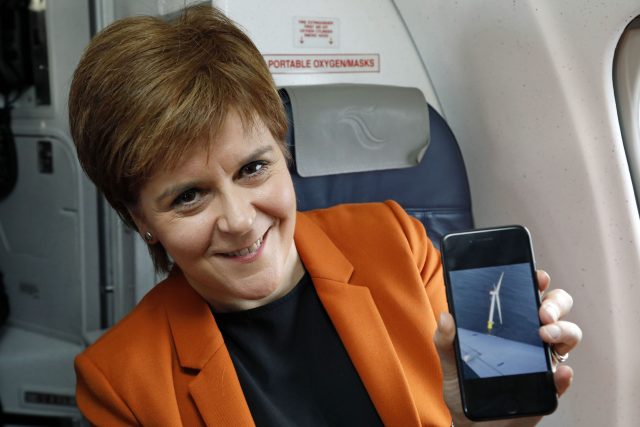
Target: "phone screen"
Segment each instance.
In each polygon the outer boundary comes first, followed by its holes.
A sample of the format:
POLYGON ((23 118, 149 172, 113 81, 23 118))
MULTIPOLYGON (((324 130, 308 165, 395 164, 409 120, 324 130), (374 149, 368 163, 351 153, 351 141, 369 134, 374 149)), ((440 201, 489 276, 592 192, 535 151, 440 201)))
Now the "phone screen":
POLYGON ((557 402, 548 346, 543 343, 539 335, 539 294, 529 233, 524 227, 511 226, 450 234, 443 237, 442 252, 449 308, 455 319, 457 330, 455 346, 463 407, 466 415, 473 420, 485 420, 547 414, 555 409, 557 402))
POLYGON ((544 372, 548 369, 544 345, 539 336, 539 323, 534 284, 531 278, 531 269, 528 263, 515 264, 450 271, 450 276, 456 316, 459 345, 464 368, 462 374, 465 379, 483 378, 544 372))

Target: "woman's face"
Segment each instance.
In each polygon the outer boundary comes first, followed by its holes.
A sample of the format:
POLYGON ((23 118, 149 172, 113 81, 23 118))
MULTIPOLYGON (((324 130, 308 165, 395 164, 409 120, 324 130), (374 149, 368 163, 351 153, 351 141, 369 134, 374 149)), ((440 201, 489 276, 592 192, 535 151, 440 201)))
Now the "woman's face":
POLYGON ((132 212, 141 233, 151 232, 155 241, 160 242, 182 271, 193 288, 220 312, 252 308, 269 302, 288 292, 302 275, 303 270, 293 240, 296 211, 295 194, 284 156, 275 140, 262 121, 258 119, 254 128, 245 129, 238 115, 232 111, 228 116, 218 137, 209 147, 195 148, 186 154, 181 162, 172 170, 160 171, 145 183, 140 194, 138 207, 132 212))

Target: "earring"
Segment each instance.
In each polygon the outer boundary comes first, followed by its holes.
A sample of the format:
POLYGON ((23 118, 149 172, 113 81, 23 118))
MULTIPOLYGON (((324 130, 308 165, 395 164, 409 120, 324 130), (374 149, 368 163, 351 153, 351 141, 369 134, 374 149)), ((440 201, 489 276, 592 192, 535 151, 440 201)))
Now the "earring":
POLYGON ((148 231, 143 234, 143 236, 144 240, 148 243, 150 243, 153 239, 153 234, 152 236, 151 232, 148 231))

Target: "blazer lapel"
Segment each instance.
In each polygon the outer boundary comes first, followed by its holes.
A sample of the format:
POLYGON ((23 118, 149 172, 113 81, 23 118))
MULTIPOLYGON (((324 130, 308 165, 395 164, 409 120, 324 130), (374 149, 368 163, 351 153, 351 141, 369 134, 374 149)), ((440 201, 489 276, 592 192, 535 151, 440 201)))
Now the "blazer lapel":
POLYGON ((189 385, 189 390, 200 414, 207 425, 255 426, 231 359, 208 305, 188 284, 178 269, 171 272, 173 282, 173 294, 167 306, 167 313, 179 363, 183 369, 199 371, 189 385))
POLYGON ((253 420, 236 373, 226 347, 222 346, 217 351, 192 382, 189 387, 192 396, 206 424, 212 426, 255 426, 253 420))
POLYGON ((401 365, 377 308, 368 288, 348 283, 353 271, 352 265, 321 229, 306 214, 298 213, 295 236, 296 246, 305 266, 310 273, 320 299, 337 331, 384 424, 390 426, 420 426, 419 417, 401 365))

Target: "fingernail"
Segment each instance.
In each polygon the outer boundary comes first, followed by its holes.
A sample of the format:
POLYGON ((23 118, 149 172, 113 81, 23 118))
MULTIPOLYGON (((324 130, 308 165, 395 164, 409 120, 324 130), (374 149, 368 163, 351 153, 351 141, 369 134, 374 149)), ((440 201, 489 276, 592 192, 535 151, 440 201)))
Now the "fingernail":
POLYGON ((555 340, 559 338, 561 333, 561 330, 559 326, 555 325, 548 325, 544 327, 545 331, 549 337, 553 340, 555 340))
POLYGON ((552 319, 553 321, 557 321, 559 317, 559 312, 556 306, 552 304, 544 304, 544 309, 552 319))

